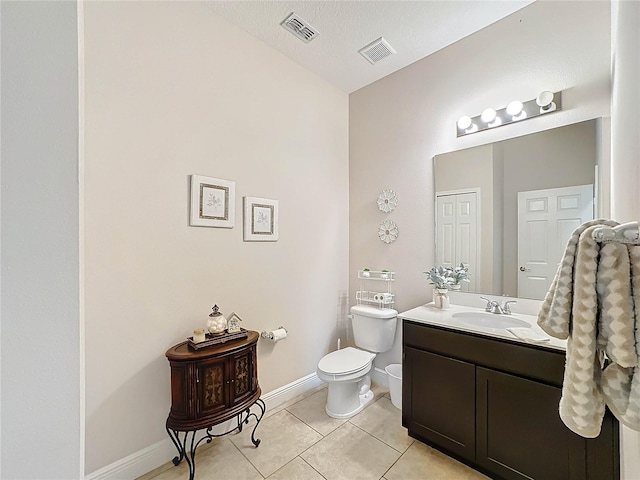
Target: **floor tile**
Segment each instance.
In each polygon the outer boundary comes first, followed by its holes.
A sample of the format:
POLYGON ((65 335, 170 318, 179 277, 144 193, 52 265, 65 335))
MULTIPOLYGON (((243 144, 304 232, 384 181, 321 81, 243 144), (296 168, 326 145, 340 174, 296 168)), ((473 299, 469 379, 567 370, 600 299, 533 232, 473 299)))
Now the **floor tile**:
POLYGON ((276 408, 267 409, 264 418, 267 418, 305 399, 308 395, 300 395, 296 397, 275 407, 276 408))
POLYGON ((284 410, 262 420, 256 431, 256 437, 262 441, 257 449, 251 442, 251 433, 254 423, 252 422, 244 428, 243 432, 229 437, 244 455, 257 469, 263 476, 267 477, 288 463, 303 451, 322 439, 321 435, 298 419, 287 411, 284 410))
POLYGON ((395 407, 387 397, 383 396, 377 401, 361 412, 357 415, 351 418, 350 422, 402 453, 415 441, 408 435, 407 431, 402 425, 402 418, 401 411, 395 407))
POLYGON ((322 440, 304 452, 300 456, 328 480, 346 479, 344 480, 362 479, 378 480, 400 456, 398 452, 352 424, 347 422, 335 430, 322 440))
POLYGON ((287 408, 287 410, 322 435, 326 436, 341 425, 347 421, 347 419, 336 419, 328 416, 325 410, 327 399, 327 389, 324 389, 287 408))
POLYGON ((234 480, 262 480, 263 476, 256 469, 235 446, 229 438, 224 438, 222 442, 218 443, 203 453, 202 458, 197 458, 196 467, 196 478, 203 479, 212 478, 234 480))
POLYGON ((415 441, 402 456, 383 476, 388 480, 467 480, 487 480, 487 477, 459 462, 420 442, 415 441))
MULTIPOLYGON (((230 480, 262 480, 262 476, 256 469, 240 452, 228 438, 220 438, 213 441, 206 449, 197 451, 195 467, 196 479, 211 478, 222 478, 230 480)), ((154 476, 152 480, 184 480, 188 478, 188 466, 184 459, 179 466, 172 466, 158 475, 154 476)))
POLYGON ((296 458, 267 478, 270 480, 324 480, 324 478, 308 464, 298 456, 296 458))

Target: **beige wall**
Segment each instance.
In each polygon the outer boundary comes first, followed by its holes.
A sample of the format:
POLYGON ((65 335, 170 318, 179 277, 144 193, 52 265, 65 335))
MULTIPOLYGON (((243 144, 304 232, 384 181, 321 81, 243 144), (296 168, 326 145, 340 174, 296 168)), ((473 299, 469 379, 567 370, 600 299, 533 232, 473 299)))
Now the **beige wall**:
MULTIPOLYGON (((610 5, 606 2, 536 2, 513 15, 350 95, 350 290, 352 299, 357 285, 355 271, 365 265, 387 268, 397 271, 397 280, 394 285, 398 309, 402 311, 429 301, 431 290, 423 271, 432 266, 434 255, 434 202, 432 159, 434 155, 492 142, 610 114, 610 5), (486 107, 503 107, 514 98, 530 99, 546 89, 553 91, 563 90, 563 111, 460 138, 455 137, 455 122, 462 115, 477 115, 486 107), (392 188, 398 193, 399 203, 397 209, 387 216, 376 210, 375 198, 383 188, 392 188), (386 246, 376 236, 377 225, 387 217, 395 221, 399 228, 398 241, 386 246)), ((377 357, 376 366, 381 367, 390 362, 400 360, 400 341, 398 337, 392 351, 377 357)))
POLYGON ((85 6, 86 122, 85 224, 86 274, 86 471, 91 472, 166 438, 164 424, 169 408, 169 369, 164 353, 170 346, 185 339, 195 327, 203 326, 214 302, 227 314, 235 311, 244 321, 243 327, 259 331, 286 326, 290 337, 275 345, 259 341, 259 380, 266 393, 316 371, 317 361, 333 347, 343 325, 348 284, 348 96, 244 32, 221 21, 208 10, 206 2, 87 2, 85 6), (217 177, 236 181, 236 221, 233 229, 188 227, 189 174, 217 177), (245 243, 242 239, 242 196, 258 196, 280 200, 280 240, 276 243, 245 243))

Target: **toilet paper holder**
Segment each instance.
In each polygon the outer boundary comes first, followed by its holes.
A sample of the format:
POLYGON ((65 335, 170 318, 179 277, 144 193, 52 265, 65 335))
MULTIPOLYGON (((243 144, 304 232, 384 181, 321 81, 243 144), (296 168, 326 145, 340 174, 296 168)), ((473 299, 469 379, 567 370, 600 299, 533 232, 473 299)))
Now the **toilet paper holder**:
POLYGON ((277 341, 284 338, 288 333, 287 329, 285 327, 281 326, 277 329, 276 329, 269 331, 262 331, 261 333, 261 337, 272 341, 277 341), (277 332, 279 331, 284 331, 284 335, 282 335, 282 332, 277 332))

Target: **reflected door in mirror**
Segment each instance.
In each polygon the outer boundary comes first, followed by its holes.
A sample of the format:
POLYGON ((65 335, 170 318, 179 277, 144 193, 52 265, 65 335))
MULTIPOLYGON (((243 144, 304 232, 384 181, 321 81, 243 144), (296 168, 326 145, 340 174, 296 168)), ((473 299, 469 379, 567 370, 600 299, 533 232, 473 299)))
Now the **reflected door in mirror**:
POLYGON ((469 266, 469 282, 462 282, 461 291, 476 291, 479 252, 478 231, 478 222, 479 214, 478 195, 477 191, 456 193, 442 192, 437 194, 436 208, 437 242, 436 253, 436 264, 446 266, 457 266, 462 263, 469 266))
POLYGON ((563 255, 567 240, 575 229, 586 221, 593 219, 593 185, 576 186, 523 192, 518 192, 518 298, 544 298, 549 288, 563 255))

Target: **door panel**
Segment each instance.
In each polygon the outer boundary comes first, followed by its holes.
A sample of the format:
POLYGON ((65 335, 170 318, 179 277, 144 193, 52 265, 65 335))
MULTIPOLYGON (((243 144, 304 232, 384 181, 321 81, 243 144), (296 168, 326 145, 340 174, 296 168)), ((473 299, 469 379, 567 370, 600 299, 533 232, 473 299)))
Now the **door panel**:
POLYGON ((586 475, 584 441, 565 427, 558 414, 558 405, 562 389, 492 370, 478 367, 477 372, 478 423, 477 428, 477 463, 507 479, 534 479, 555 480, 584 479, 586 475))
POLYGON ((567 240, 575 228, 587 221, 593 219, 593 185, 583 185, 518 193, 518 266, 518 297, 538 299, 543 299, 546 294, 556 272, 558 264, 561 260, 567 240))
POLYGON ((478 223, 478 204, 476 191, 470 193, 438 194, 436 201, 437 228, 436 239, 436 265, 456 266, 462 263, 469 266, 469 282, 462 283, 462 291, 477 291, 479 247, 478 223))
POLYGON ((407 362, 411 365, 408 389, 411 397, 407 403, 411 406, 409 430, 431 442, 473 461, 475 453, 475 365, 466 362, 407 347, 405 350, 407 362))

